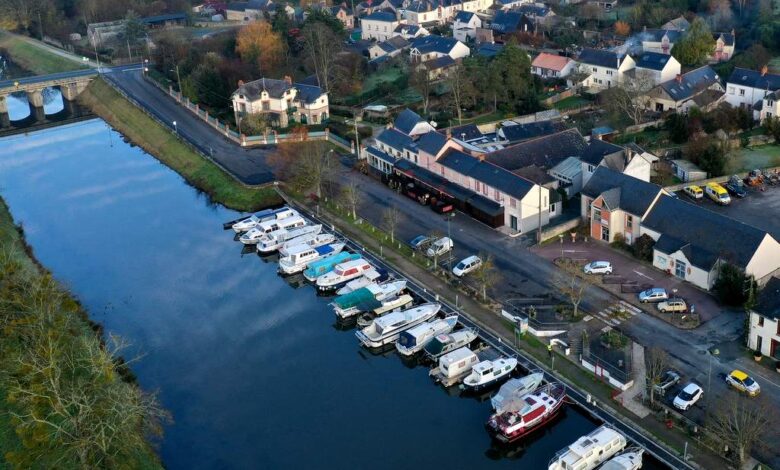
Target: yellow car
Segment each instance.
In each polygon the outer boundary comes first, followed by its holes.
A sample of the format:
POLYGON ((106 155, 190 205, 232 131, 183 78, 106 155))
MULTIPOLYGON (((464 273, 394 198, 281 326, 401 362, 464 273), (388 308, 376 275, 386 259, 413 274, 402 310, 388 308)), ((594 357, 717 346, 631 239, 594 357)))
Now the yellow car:
POLYGON ((756 382, 744 372, 739 370, 733 370, 726 378, 727 383, 738 391, 743 392, 752 397, 757 396, 760 392, 760 385, 756 382))

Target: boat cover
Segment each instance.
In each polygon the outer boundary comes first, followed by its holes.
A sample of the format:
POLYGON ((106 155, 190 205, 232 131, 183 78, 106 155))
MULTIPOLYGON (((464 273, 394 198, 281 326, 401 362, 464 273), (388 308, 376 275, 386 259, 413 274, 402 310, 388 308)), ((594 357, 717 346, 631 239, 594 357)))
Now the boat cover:
POLYGON ((375 300, 375 295, 368 288, 363 287, 347 294, 342 295, 336 298, 334 302, 340 309, 349 309, 369 300, 375 300))
POLYGON ((511 379, 503 385, 491 400, 493 406, 497 413, 510 412, 517 412, 522 410, 526 404, 523 398, 523 391, 527 390, 529 377, 525 377, 518 379, 511 379))
POLYGON ((334 269, 336 265, 344 262, 356 260, 361 258, 360 254, 341 253, 326 259, 317 261, 310 264, 304 273, 307 277, 317 277, 334 269))

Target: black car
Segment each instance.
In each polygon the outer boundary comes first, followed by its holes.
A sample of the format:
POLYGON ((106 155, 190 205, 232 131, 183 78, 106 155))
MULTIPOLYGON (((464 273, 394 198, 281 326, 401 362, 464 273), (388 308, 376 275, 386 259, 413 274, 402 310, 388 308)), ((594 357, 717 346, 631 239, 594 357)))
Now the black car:
POLYGON ((732 178, 726 183, 725 187, 729 193, 733 196, 740 197, 738 198, 743 198, 747 196, 747 192, 744 187, 743 183, 738 179, 732 178))

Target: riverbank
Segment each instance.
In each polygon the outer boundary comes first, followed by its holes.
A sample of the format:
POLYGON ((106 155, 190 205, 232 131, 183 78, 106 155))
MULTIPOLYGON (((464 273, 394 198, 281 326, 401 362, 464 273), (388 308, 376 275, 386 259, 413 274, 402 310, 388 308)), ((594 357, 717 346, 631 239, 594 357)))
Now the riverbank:
POLYGON ((0 197, 0 319, 4 325, 0 339, 0 450, 6 461, 16 467, 68 468, 128 465, 133 468, 158 469, 163 468, 147 439, 147 431, 158 431, 159 418, 165 416, 152 397, 146 395, 133 383, 122 379, 121 361, 106 350, 94 324, 90 323, 80 305, 35 259, 24 239, 23 230, 16 225, 6 203, 0 197))
POLYGON ((281 201, 273 186, 257 187, 249 187, 241 184, 212 162, 195 152, 168 130, 123 97, 101 79, 93 81, 79 98, 80 102, 148 153, 181 175, 188 183, 209 195, 211 200, 232 209, 243 211, 253 211, 280 203, 281 201))
POLYGON ((21 37, 5 32, 0 32, 0 49, 7 51, 8 55, 12 58, 16 65, 36 75, 48 74, 69 71, 86 68, 87 66, 57 55, 35 45, 21 37))

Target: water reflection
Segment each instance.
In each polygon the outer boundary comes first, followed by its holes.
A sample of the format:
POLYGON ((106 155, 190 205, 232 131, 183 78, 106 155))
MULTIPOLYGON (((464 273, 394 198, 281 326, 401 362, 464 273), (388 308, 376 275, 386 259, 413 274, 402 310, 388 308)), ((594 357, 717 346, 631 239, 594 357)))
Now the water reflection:
MULTIPOLYGON (((7 99, 9 117, 11 121, 21 121, 31 116, 31 109, 26 92, 17 92, 10 95, 7 99)), ((44 115, 49 116, 56 114, 64 110, 65 106, 63 98, 60 89, 48 87, 42 91, 44 115)))

